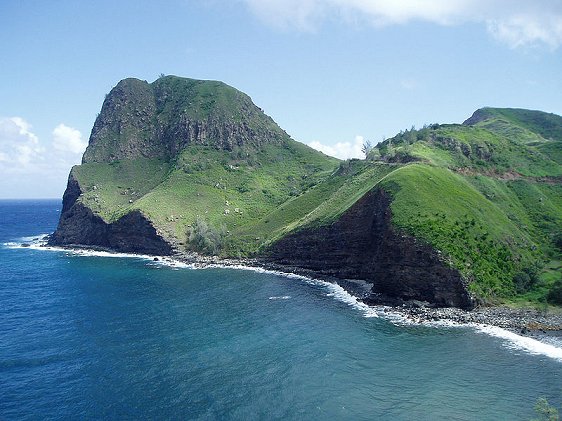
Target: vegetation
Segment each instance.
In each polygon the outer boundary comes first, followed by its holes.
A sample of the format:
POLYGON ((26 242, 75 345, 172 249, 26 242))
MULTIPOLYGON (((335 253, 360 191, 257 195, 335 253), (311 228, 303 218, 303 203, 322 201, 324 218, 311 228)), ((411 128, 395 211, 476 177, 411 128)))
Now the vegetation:
POLYGON ((524 109, 502 108, 485 108, 478 110, 475 114, 475 124, 481 124, 488 125, 495 122, 504 121, 515 127, 535 133, 544 139, 562 141, 562 127, 560 122, 562 117, 555 114, 538 111, 524 109))
POLYGON ((332 223, 367 192, 376 186, 381 179, 396 168, 396 165, 386 164, 369 164, 364 161, 352 160, 341 162, 339 168, 329 177, 314 185, 301 195, 292 198, 264 217, 235 230, 232 235, 232 249, 252 253, 263 249, 276 240, 293 231, 332 223))
POLYGON ((412 164, 396 170, 383 180, 382 187, 391 192, 394 199, 392 203, 393 220, 396 225, 408 233, 425 240, 446 256, 452 266, 456 267, 470 283, 470 287, 475 294, 485 300, 494 301, 501 297, 513 295, 517 290, 514 281, 515 276, 531 267, 537 258, 536 247, 531 237, 520 229, 496 206, 488 200, 462 176, 447 169, 423 164, 412 164))
MULTIPOLYGON (((308 190, 320 191, 326 187, 311 189, 332 174, 338 163, 336 159, 330 158, 294 141, 290 141, 283 146, 268 145, 251 155, 240 158, 229 152, 206 146, 195 145, 184 150, 174 162, 169 163, 156 159, 143 159, 116 161, 109 163, 90 163, 75 167, 72 174, 78 179, 84 193, 79 199, 108 222, 113 222, 132 210, 139 210, 153 221, 169 239, 189 249, 199 250, 191 244, 189 229, 199 217, 210 227, 224 227, 229 233, 225 239, 224 249, 236 254, 247 255, 256 250, 273 236, 266 227, 255 229, 256 222, 272 212, 271 227, 277 223, 277 216, 287 222, 287 216, 299 218, 312 209, 298 207, 288 213, 279 211, 280 206, 308 190)), ((304 205, 314 194, 297 202, 304 205)), ((321 201, 312 199, 316 207, 321 201)), ((206 254, 210 248, 204 247, 206 254)), ((217 251, 223 250, 222 245, 217 251)))
POLYGON ((224 244, 224 240, 226 233, 226 229, 223 224, 218 230, 209 226, 201 217, 197 217, 194 223, 188 228, 188 238, 190 247, 195 251, 205 254, 212 255, 218 255, 224 244))
POLYGON ((538 417, 533 419, 533 421, 559 421, 560 419, 559 415, 559 411, 553 406, 549 404, 548 400, 545 398, 539 398, 536 403, 534 408, 535 412, 538 417))

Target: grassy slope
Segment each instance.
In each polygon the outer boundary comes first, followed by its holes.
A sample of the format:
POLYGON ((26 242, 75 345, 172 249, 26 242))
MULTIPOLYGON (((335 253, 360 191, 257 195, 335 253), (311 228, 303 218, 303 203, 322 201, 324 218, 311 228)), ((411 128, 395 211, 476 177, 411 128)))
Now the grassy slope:
POLYGON ((404 132, 378 146, 372 157, 381 154, 383 160, 406 161, 414 159, 430 165, 415 164, 392 174, 384 180, 397 197, 393 204, 394 222, 408 232, 424 239, 445 253, 454 265, 469 278, 474 277, 473 290, 484 298, 511 297, 516 293, 519 301, 543 301, 549 289, 559 277, 560 249, 554 244, 562 223, 562 187, 560 183, 562 144, 559 140, 544 139, 543 135, 558 139, 562 120, 559 116, 532 111, 504 109, 497 112, 493 109, 484 109, 486 119, 469 125, 435 125, 413 132, 404 132), (534 274, 544 264, 538 280, 522 285, 520 280, 534 274), (549 130, 537 130, 545 119, 549 130), (433 185, 428 181, 430 177, 439 183, 433 185), (462 206, 466 206, 466 213, 461 213, 462 206))
POLYGON ((562 141, 562 117, 555 114, 532 110, 508 108, 484 108, 476 112, 480 114, 479 118, 487 124, 491 121, 505 121, 516 127, 535 133, 545 139, 552 140, 562 141))
MULTIPOLYGON (((188 230, 198 216, 217 229, 223 226, 229 231, 233 231, 259 220, 267 214, 274 211, 291 198, 299 195, 330 175, 337 166, 338 160, 327 157, 302 144, 290 140, 286 145, 267 145, 248 161, 235 159, 231 153, 204 146, 193 146, 186 149, 174 163, 168 164, 159 160, 142 159, 117 161, 109 164, 90 163, 75 167, 73 171, 85 193, 80 199, 108 222, 114 221, 130 210, 139 209, 159 226, 167 238, 186 245, 188 230)), ((263 232, 258 242, 243 242, 236 250, 236 254, 253 252, 263 241, 267 241, 273 233, 263 232)), ((294 210, 296 218, 300 218, 305 210, 299 207, 294 210)), ((246 233, 253 238, 258 234, 252 229, 246 229, 246 233)))
MULTIPOLYGON (((338 170, 329 177, 311 188, 301 195, 291 199, 260 219, 236 230, 232 236, 237 239, 233 244, 234 248, 244 248, 244 244, 250 244, 258 238, 263 241, 258 241, 258 246, 265 246, 294 230, 329 224, 335 220, 366 193, 374 187, 382 178, 395 169, 397 165, 381 164, 370 164, 363 161, 353 160, 343 162, 338 170)), ((260 247, 256 247, 253 251, 260 247)))
POLYGON ((134 160, 115 161, 111 163, 92 163, 84 164, 73 167, 72 174, 78 181, 84 193, 79 200, 83 202, 107 222, 111 222, 119 218, 134 207, 134 203, 154 188, 165 179, 170 169, 170 164, 162 160, 141 158, 134 160), (133 204, 128 202, 133 200, 133 204))
POLYGON ((479 126, 449 125, 442 125, 435 129, 427 131, 426 138, 407 146, 401 138, 395 139, 393 149, 396 154, 404 153, 439 166, 443 166, 453 169, 464 168, 478 172, 492 172, 498 174, 511 172, 530 177, 557 176, 562 175, 562 168, 556 160, 556 155, 552 156, 548 150, 555 142, 547 141, 543 139, 532 144, 528 144, 526 134, 521 138, 507 137, 479 126))
POLYGON ((502 212, 500 208, 490 201, 463 177, 446 169, 423 164, 412 164, 395 171, 383 180, 381 186, 392 193, 394 199, 392 205, 393 221, 398 227, 415 236, 425 240, 439 250, 471 283, 471 290, 479 296, 489 299, 510 295, 515 292, 512 280, 516 273, 532 264, 536 257, 533 240, 502 212))
POLYGON ((159 120, 165 125, 176 122, 178 117, 182 115, 187 117, 191 120, 203 120, 211 117, 225 121, 231 120, 237 122, 246 121, 249 127, 266 126, 273 131, 282 132, 272 119, 254 110, 253 104, 249 96, 238 90, 220 81, 212 81, 191 79, 172 76, 166 76, 158 79, 150 85, 153 89, 156 101, 156 110, 159 120))
POLYGON ((166 226, 170 236, 178 238, 180 242, 185 242, 188 228, 198 216, 216 228, 224 225, 227 230, 231 231, 258 219, 275 209, 291 197, 300 193, 331 173, 337 161, 333 159, 328 159, 294 142, 290 148, 277 147, 271 145, 257 155, 255 160, 261 164, 255 165, 231 160, 227 152, 204 148, 188 148, 182 155, 183 166, 178 164, 167 180, 140 201, 138 206, 161 226, 166 226))

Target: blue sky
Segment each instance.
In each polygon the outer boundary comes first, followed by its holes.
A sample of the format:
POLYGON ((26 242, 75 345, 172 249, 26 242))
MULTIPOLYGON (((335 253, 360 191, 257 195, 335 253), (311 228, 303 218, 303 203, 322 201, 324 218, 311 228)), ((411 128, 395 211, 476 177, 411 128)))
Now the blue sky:
POLYGON ((363 138, 375 143, 404 129, 429 123, 463 122, 476 108, 487 106, 531 108, 562 114, 562 0, 240 0, 98 1, 59 0, 51 1, 3 0, 0 5, 0 198, 62 197, 70 167, 79 162, 105 94, 122 78, 133 77, 153 81, 161 73, 196 78, 221 80, 249 94, 257 105, 274 118, 293 138, 340 157, 357 156, 363 138))

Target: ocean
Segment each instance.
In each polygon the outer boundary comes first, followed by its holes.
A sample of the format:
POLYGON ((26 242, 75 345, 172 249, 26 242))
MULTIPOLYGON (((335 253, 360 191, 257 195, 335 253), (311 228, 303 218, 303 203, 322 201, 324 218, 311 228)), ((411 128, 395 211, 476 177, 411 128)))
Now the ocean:
POLYGON ((315 420, 529 420, 538 397, 546 397, 553 406, 562 407, 562 346, 524 338, 501 329, 481 326, 419 325, 406 322, 399 315, 364 306, 338 286, 296 276, 242 268, 198 268, 148 257, 38 248, 42 236, 55 230, 61 207, 60 201, 48 200, 0 201, 0 420, 86 419, 315 420))

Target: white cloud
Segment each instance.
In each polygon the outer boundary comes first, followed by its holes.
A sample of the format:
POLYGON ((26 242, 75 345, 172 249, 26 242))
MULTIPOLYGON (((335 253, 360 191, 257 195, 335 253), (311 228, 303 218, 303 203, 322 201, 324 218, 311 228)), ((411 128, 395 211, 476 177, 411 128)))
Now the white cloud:
POLYGON ((82 139, 82 134, 77 130, 61 123, 52 131, 53 139, 53 145, 55 149, 64 152, 70 152, 74 154, 83 154, 83 153, 87 146, 87 142, 82 139))
POLYGON ((0 196, 5 197, 55 197, 61 195, 70 169, 74 164, 80 163, 81 154, 86 146, 79 131, 62 123, 52 130, 52 137, 51 141, 45 141, 35 134, 31 125, 23 117, 14 117, 4 118, 0 117, 0 196))
POLYGON ((270 24, 280 27, 288 27, 293 26, 303 30, 312 30, 315 25, 315 20, 321 16, 327 5, 325 0, 244 0, 255 14, 260 18, 270 24))
POLYGON ((2 169, 11 170, 25 170, 43 159, 44 148, 40 144, 38 137, 31 131, 32 126, 21 117, 11 117, 9 118, 0 118, 0 161, 2 169))
POLYGON ((350 22, 366 22, 378 27, 388 25, 405 24, 411 21, 423 21, 441 25, 456 25, 464 23, 479 23, 484 25, 493 37, 513 48, 542 45, 554 50, 562 44, 562 1, 556 0, 391 0, 243 0, 254 14, 270 24, 280 27, 293 27, 303 30, 314 30, 326 19, 338 19, 350 22))
POLYGON ((364 140, 363 136, 355 136, 354 142, 339 142, 334 145, 325 145, 318 141, 314 141, 307 144, 309 146, 326 154, 340 159, 361 158, 365 156, 361 150, 364 140))
POLYGON ((497 39, 505 43, 511 48, 523 47, 542 44, 553 50, 559 47, 562 43, 562 15, 543 16, 533 15, 514 15, 504 19, 490 19, 487 21, 488 31, 497 39))
POLYGON ((46 144, 33 132, 31 124, 21 117, 10 117, 8 118, 0 118, 0 173, 24 175, 31 174, 49 175, 68 172, 72 165, 79 163, 81 156, 87 144, 82 138, 81 134, 78 130, 60 123, 52 132, 52 144, 46 144))

